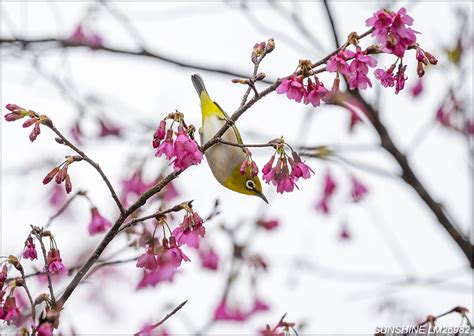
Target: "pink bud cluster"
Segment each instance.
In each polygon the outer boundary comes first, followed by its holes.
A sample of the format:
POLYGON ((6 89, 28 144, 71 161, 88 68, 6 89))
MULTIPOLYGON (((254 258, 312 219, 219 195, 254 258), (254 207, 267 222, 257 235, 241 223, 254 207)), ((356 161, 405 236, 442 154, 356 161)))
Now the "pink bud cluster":
POLYGON ((307 164, 302 161, 300 157, 295 151, 291 150, 292 157, 288 156, 285 151, 285 145, 283 139, 279 139, 275 146, 276 146, 276 151, 262 169, 263 179, 267 184, 271 183, 277 187, 277 193, 291 192, 297 187, 296 183, 300 178, 309 179, 312 172, 314 175, 314 172, 307 164), (278 156, 276 163, 275 162, 276 156, 278 156))
POLYGON ((27 110, 15 104, 7 104, 5 108, 11 112, 7 113, 4 117, 6 121, 10 122, 18 120, 23 118, 27 116, 30 118, 23 123, 23 128, 27 128, 34 125, 34 126, 29 136, 31 142, 35 141, 37 137, 41 132, 40 125, 46 123, 51 123, 48 117, 44 115, 38 115, 35 111, 27 110))
POLYGON ((67 156, 65 161, 58 166, 53 168, 43 179, 43 184, 45 185, 51 182, 54 177, 56 184, 60 184, 64 182, 66 193, 70 193, 72 190, 72 184, 70 176, 68 173, 68 169, 70 165, 74 162, 81 161, 83 157, 77 156, 67 156))
POLYGON ((197 143, 192 136, 195 127, 187 127, 185 123, 183 114, 176 112, 168 115, 165 119, 161 121, 158 128, 154 134, 153 139, 153 147, 157 150, 155 156, 159 157, 163 155, 165 156, 167 160, 172 160, 174 171, 182 171, 186 169, 190 166, 199 164, 202 160, 203 155, 202 154, 197 143), (167 130, 166 123, 167 118, 173 120, 171 125, 167 130), (174 123, 178 124, 178 129, 175 133, 172 128, 174 123))

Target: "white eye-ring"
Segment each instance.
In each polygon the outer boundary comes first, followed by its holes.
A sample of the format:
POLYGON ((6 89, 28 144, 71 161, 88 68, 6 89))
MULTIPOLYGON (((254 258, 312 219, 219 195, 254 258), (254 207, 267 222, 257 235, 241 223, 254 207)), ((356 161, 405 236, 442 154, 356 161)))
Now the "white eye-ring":
POLYGON ((254 190, 255 189, 255 185, 254 181, 250 180, 247 180, 246 184, 246 188, 250 190, 254 190))

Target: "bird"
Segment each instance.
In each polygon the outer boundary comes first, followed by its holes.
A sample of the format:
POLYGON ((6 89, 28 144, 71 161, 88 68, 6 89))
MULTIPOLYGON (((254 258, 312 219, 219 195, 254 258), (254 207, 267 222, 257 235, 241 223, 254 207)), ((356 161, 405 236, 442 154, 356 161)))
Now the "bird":
MULTIPOLYGON (((205 156, 209 166, 214 176, 219 183, 230 190, 243 194, 256 196, 260 198, 268 204, 268 201, 262 191, 262 185, 258 176, 252 176, 247 168, 242 175, 240 169, 241 165, 248 157, 242 148, 220 143, 216 143, 205 151, 205 156)), ((216 102, 211 99, 205 87, 202 77, 198 74, 193 74, 191 78, 200 100, 202 116, 202 126, 199 131, 201 138, 201 144, 208 142, 221 128, 225 124, 229 117, 216 102)), ((243 144, 242 137, 234 123, 222 136, 221 139, 227 142, 239 144, 243 144)))

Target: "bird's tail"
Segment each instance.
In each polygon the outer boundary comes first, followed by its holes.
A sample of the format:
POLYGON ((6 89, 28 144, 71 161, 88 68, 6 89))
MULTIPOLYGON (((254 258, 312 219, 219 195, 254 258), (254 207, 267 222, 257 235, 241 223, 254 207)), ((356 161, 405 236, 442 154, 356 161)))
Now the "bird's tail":
POLYGON ((191 76, 192 82, 197 92, 200 97, 203 92, 207 94, 207 90, 206 89, 203 81, 201 76, 198 74, 194 74, 191 76))

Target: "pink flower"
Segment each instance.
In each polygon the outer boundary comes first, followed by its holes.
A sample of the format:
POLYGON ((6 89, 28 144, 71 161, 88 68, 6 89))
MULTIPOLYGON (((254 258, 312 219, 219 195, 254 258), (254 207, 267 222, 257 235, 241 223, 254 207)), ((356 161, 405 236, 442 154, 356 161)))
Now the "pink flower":
POLYGON ((216 252, 212 249, 210 249, 203 251, 199 250, 199 255, 201 262, 201 266, 208 269, 213 270, 217 270, 219 262, 219 257, 216 252))
POLYGON ((399 64, 398 71, 396 75, 395 76, 395 93, 398 94, 404 88, 406 79, 409 77, 405 76, 405 71, 407 67, 406 65, 399 64))
POLYGON ((49 271, 54 274, 55 273, 62 273, 66 272, 66 269, 64 265, 60 256, 60 251, 56 249, 53 248, 48 252, 47 257, 47 263, 49 271))
POLYGON ((256 164, 249 155, 248 158, 242 162, 240 169, 240 174, 243 175, 245 175, 247 171, 248 172, 250 177, 252 178, 258 175, 259 170, 256 164))
POLYGON ((8 326, 12 323, 16 325, 20 323, 21 316, 20 311, 18 307, 16 302, 16 298, 13 296, 8 296, 5 300, 5 302, 3 306, 3 313, 1 319, 2 319, 7 322, 8 326))
POLYGON ((315 107, 319 106, 321 100, 325 101, 328 98, 329 92, 324 86, 324 84, 320 82, 319 81, 317 77, 315 77, 316 82, 314 84, 309 78, 308 80, 307 91, 307 95, 305 95, 304 100, 304 104, 306 104, 310 103, 315 107))
POLYGON ((257 221, 257 225, 269 231, 273 230, 279 226, 279 224, 278 220, 274 219, 270 220, 261 220, 257 221))
POLYGON ((292 151, 292 154, 293 160, 290 159, 291 171, 291 176, 293 176, 297 181, 299 178, 308 179, 309 179, 312 172, 314 175, 314 172, 307 164, 303 162, 298 154, 294 151, 292 151))
POLYGON ((202 160, 203 155, 199 148, 199 147, 195 140, 191 139, 181 126, 180 128, 179 126, 176 140, 174 144, 174 151, 176 158, 173 165, 175 171, 180 171, 184 170, 190 166, 199 164, 202 160))
POLYGON ((31 236, 30 235, 27 239, 27 240, 25 243, 25 248, 23 253, 23 257, 26 259, 28 259, 33 260, 38 258, 37 256, 37 252, 35 248, 35 245, 31 236))
POLYGON ((139 283, 137 287, 139 289, 144 288, 150 286, 154 286, 161 282, 172 282, 176 273, 176 268, 169 264, 163 264, 156 269, 150 272, 144 273, 142 278, 139 283))
POLYGON ((276 165, 268 171, 269 167, 268 164, 273 163, 273 156, 262 171, 264 173, 263 178, 268 185, 271 181, 273 185, 277 186, 277 193, 291 192, 294 190, 296 179, 293 175, 290 175, 288 164, 288 161, 285 155, 282 154, 278 160, 276 165))
POLYGON ((171 129, 167 131, 167 133, 165 141, 161 143, 162 144, 158 146, 157 151, 155 154, 155 156, 159 157, 164 154, 167 160, 171 160, 175 155, 174 143, 173 136, 173 132, 171 129))
POLYGON ((327 67, 326 68, 328 72, 338 72, 348 77, 350 76, 350 71, 349 66, 346 61, 347 60, 345 50, 340 50, 338 53, 330 57, 327 63, 327 67))
POLYGON ((276 92, 279 94, 287 93, 286 94, 288 98, 300 102, 306 95, 306 91, 302 81, 304 80, 301 76, 297 78, 295 74, 288 79, 282 79, 281 84, 277 87, 276 92))
POLYGON ((366 20, 366 26, 375 28, 373 32, 372 31, 372 36, 375 36, 378 42, 385 45, 387 36, 389 29, 392 24, 393 20, 393 16, 389 12, 385 10, 380 10, 375 12, 372 17, 366 20))
POLYGON ((239 308, 231 308, 226 305, 226 302, 224 298, 219 304, 216 309, 214 313, 214 320, 218 321, 221 320, 226 320, 231 321, 242 322, 246 320, 247 318, 246 314, 242 312, 239 308))
POLYGON ((141 168, 138 168, 129 179, 122 180, 122 185, 121 202, 125 205, 127 205, 129 201, 130 195, 134 195, 139 196, 141 195, 153 185, 153 182, 149 183, 144 181, 142 177, 143 173, 141 168))
POLYGON ((92 215, 91 221, 88 227, 89 234, 92 236, 93 235, 104 232, 111 227, 112 227, 112 224, 105 218, 101 215, 96 207, 92 207, 94 208, 91 208, 91 217, 92 215))
POLYGON ((332 197, 337 187, 337 185, 331 174, 329 170, 327 170, 324 179, 324 184, 323 193, 320 200, 316 205, 316 210, 320 211, 325 214, 329 214, 329 201, 332 197))
POLYGON ((83 42, 82 41, 86 39, 83 29, 82 25, 80 24, 79 24, 67 40, 71 43, 75 43, 79 44, 83 42))
POLYGON ((50 323, 48 322, 43 322, 37 329, 37 334, 35 335, 42 336, 52 336, 53 334, 53 329, 50 323))
POLYGON ((414 97, 418 97, 421 93, 423 90, 423 83, 422 79, 419 79, 414 87, 412 87, 411 92, 412 96, 414 97))
POLYGON ((392 64, 388 70, 378 69, 374 71, 374 74, 376 78, 377 79, 381 82, 382 86, 387 87, 393 87, 395 84, 395 79, 393 73, 396 64, 392 64))
POLYGON ((85 32, 83 27, 82 24, 79 24, 67 40, 69 43, 76 44, 82 44, 87 45, 94 49, 94 48, 98 48, 103 45, 103 40, 101 36, 96 33, 92 32, 85 32))
POLYGON ((352 186, 351 195, 355 203, 356 202, 357 202, 364 198, 368 191, 367 187, 359 180, 357 178, 353 176, 351 179, 352 186))
POLYGON ((122 129, 119 127, 106 122, 100 119, 99 120, 99 121, 101 128, 100 130, 99 137, 113 136, 120 137, 122 129))
POLYGON ((137 260, 136 267, 143 268, 149 270, 153 270, 157 269, 158 265, 158 261, 155 256, 152 246, 149 246, 144 254, 140 256, 137 260))
POLYGON ((272 156, 268 162, 266 163, 262 169, 263 178, 266 183, 269 183, 273 178, 273 171, 272 167, 274 162, 275 156, 276 155, 272 155, 272 156))
POLYGON ((164 259, 166 263, 168 263, 176 269, 180 266, 182 261, 189 262, 190 260, 178 246, 176 242, 175 236, 171 236, 169 239, 169 247, 164 244, 166 246, 166 250, 163 255, 163 259, 164 259))
POLYGON ((203 221, 199 214, 195 212, 188 212, 185 216, 182 223, 178 227, 173 230, 172 234, 176 239, 179 247, 184 244, 190 247, 199 248, 200 237, 204 237, 205 233, 205 229, 203 225, 203 221))
POLYGON ((351 239, 352 237, 346 225, 343 225, 339 233, 339 239, 342 241, 347 241, 351 239))
POLYGON ((83 135, 81 130, 79 122, 75 122, 73 126, 70 131, 72 136, 74 140, 77 144, 81 144, 83 135))
POLYGON ((61 186, 54 184, 53 190, 52 190, 48 199, 48 203, 53 207, 58 209, 64 204, 66 196, 66 194, 61 186))
POLYGON ((165 138, 166 132, 166 122, 165 120, 161 120, 158 128, 155 132, 153 138, 153 148, 157 148, 162 140, 165 138))
POLYGON ((265 329, 260 330, 259 333, 260 336, 285 336, 285 333, 283 332, 279 332, 276 330, 278 326, 272 329, 268 324, 267 324, 265 329))
POLYGON ((295 181, 295 177, 290 175, 288 175, 284 176, 279 180, 277 188, 277 193, 291 192, 293 191, 295 186, 296 186, 295 181))
POLYGON ((363 51, 358 46, 355 53, 346 49, 346 54, 349 58, 353 58, 353 59, 350 65, 350 71, 351 73, 348 80, 350 89, 353 90, 356 88, 363 90, 367 88, 367 86, 372 87, 372 84, 370 80, 367 76, 369 67, 376 67, 377 61, 373 56, 367 55, 367 51, 363 51))
POLYGON ((252 309, 249 313, 249 315, 251 315, 258 312, 264 312, 269 310, 271 308, 266 303, 261 300, 257 298, 254 303, 254 305, 252 309))

